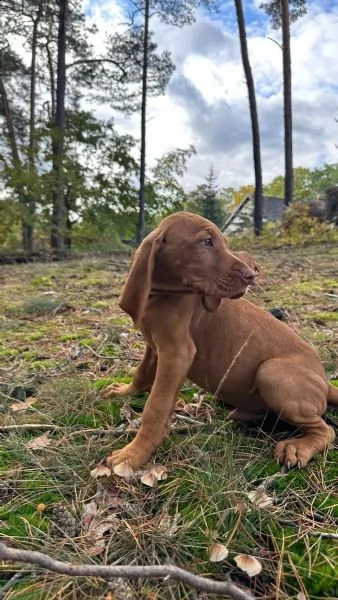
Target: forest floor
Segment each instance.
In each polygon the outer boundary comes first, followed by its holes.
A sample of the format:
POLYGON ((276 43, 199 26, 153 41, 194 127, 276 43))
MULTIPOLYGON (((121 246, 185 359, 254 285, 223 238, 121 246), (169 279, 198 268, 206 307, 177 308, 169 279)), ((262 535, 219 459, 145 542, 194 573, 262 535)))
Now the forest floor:
MULTIPOLYGON (((145 398, 144 394, 116 403, 100 400, 99 390, 112 381, 130 381, 131 371, 144 352, 142 338, 116 304, 128 268, 129 257, 113 256, 106 258, 89 258, 61 263, 30 264, 2 267, 0 278, 2 312, 0 316, 0 539, 15 547, 38 550, 65 561, 87 564, 156 564, 173 563, 197 574, 224 581, 227 574, 259 599, 338 599, 338 480, 337 445, 313 460, 306 469, 281 473, 272 456, 273 442, 283 434, 239 427, 227 420, 228 409, 214 405, 211 396, 203 396, 188 382, 184 388, 171 435, 153 459, 164 467, 166 478, 149 487, 139 479, 146 470, 129 480, 116 475, 98 477, 97 467, 113 449, 122 445, 135 433, 145 398), (261 573, 250 578, 233 560, 239 554, 253 555, 262 565, 261 573), (228 547, 229 555, 221 562, 210 562, 210 546, 218 543, 228 547)), ((287 312, 287 323, 318 349, 329 378, 338 381, 338 246, 326 244, 298 248, 259 250, 255 253, 264 271, 249 299, 266 309, 281 307, 287 312)), ((172 580, 110 580, 55 574, 29 565, 2 563, 0 570, 0 597, 7 600, 70 599, 205 599, 214 597, 172 580)))

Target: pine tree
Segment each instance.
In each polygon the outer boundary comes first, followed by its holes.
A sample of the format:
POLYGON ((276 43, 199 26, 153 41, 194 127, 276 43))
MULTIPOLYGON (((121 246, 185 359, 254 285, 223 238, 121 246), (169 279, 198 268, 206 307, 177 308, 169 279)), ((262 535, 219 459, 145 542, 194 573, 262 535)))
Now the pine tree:
POLYGON ((286 207, 293 201, 294 188, 293 154, 292 102, 291 58, 290 37, 290 24, 306 13, 306 0, 269 0, 271 1, 260 5, 270 17, 274 29, 282 29, 282 35, 283 41, 282 45, 283 61, 283 84, 284 106, 284 146, 285 172, 284 203, 286 207))
POLYGON ((195 212, 215 223, 219 227, 224 220, 224 211, 221 196, 213 166, 211 164, 208 174, 205 178, 205 183, 201 184, 194 190, 188 194, 185 208, 190 211, 195 212))

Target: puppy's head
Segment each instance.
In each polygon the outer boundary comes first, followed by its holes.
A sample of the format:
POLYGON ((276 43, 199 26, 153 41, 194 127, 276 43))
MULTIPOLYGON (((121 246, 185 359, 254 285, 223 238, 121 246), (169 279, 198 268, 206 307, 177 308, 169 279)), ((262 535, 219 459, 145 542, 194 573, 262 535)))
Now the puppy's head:
POLYGON ((206 298, 204 304, 208 310, 216 310, 222 298, 238 298, 244 294, 248 286, 254 282, 255 271, 240 257, 231 252, 224 237, 216 226, 207 219, 188 212, 180 212, 167 217, 142 243, 135 254, 131 270, 121 296, 120 303, 121 308, 131 315, 137 325, 142 318, 149 294, 196 293, 206 298))

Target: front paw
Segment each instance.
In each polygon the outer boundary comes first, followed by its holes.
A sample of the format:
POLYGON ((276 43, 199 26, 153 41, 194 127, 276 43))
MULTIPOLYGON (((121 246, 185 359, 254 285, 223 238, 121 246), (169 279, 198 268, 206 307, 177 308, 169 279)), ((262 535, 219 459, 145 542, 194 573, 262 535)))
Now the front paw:
POLYGON ((114 383, 110 385, 109 385, 101 391, 100 396, 105 399, 114 397, 119 396, 127 395, 131 393, 132 393, 132 388, 131 384, 119 383, 114 383))
POLYGON ((125 462, 133 469, 137 469, 138 467, 142 466, 148 462, 154 450, 154 446, 150 443, 133 441, 121 449, 115 451, 107 458, 106 463, 109 468, 112 468, 116 465, 125 462))

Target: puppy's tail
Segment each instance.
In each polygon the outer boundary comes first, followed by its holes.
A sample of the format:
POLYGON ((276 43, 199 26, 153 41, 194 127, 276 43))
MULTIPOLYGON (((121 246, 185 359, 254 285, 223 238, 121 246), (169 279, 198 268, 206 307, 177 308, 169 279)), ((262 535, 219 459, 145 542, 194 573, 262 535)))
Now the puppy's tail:
POLYGON ((329 383, 328 388, 328 404, 338 409, 338 388, 329 383))

